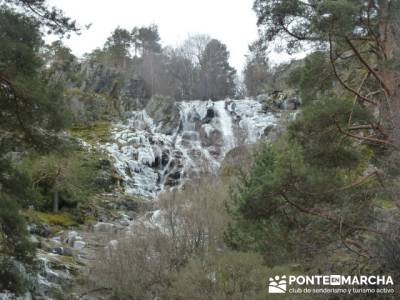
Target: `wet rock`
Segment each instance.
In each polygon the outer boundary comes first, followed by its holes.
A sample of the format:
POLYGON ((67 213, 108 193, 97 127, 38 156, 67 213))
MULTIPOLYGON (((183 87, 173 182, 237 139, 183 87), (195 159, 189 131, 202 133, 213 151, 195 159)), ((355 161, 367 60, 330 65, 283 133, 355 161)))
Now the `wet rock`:
POLYGON ((215 116, 215 112, 213 108, 208 108, 207 111, 205 118, 202 121, 202 123, 205 124, 211 123, 212 120, 215 116))
POLYGON ((170 159, 169 156, 169 151, 168 149, 164 149, 162 153, 161 162, 162 166, 165 167, 168 163, 170 159))
POLYGON ((70 248, 64 247, 57 247, 52 249, 51 248, 50 253, 51 253, 64 256, 73 256, 73 252, 70 248))
POLYGON ((32 300, 32 294, 29 292, 25 293, 24 295, 20 295, 18 296, 12 293, 4 292, 5 293, 0 293, 0 300, 32 300))
POLYGON ((119 222, 121 226, 126 227, 130 226, 130 222, 127 220, 120 220, 119 222))
POLYGON ((85 242, 82 240, 76 240, 78 241, 74 241, 73 246, 74 249, 82 249, 86 246, 86 242, 85 242))
POLYGON ((214 128, 210 128, 206 126, 202 126, 200 130, 200 139, 203 147, 217 146, 221 147, 223 145, 224 141, 223 142, 223 137, 220 131, 214 128))
POLYGON ((51 235, 51 231, 48 225, 40 224, 32 224, 30 225, 29 226, 29 232, 32 234, 37 235, 43 237, 48 237, 51 235))
POLYGON ((64 248, 62 247, 57 247, 53 249, 51 249, 51 253, 61 255, 63 255, 64 251, 64 248))
POLYGON ((55 292, 59 292, 62 291, 62 287, 71 281, 72 277, 72 274, 76 274, 78 267, 76 264, 75 260, 71 257, 64 255, 65 256, 50 253, 46 253, 39 250, 37 255, 39 264, 38 263, 39 270, 37 279, 35 285, 35 294, 38 294, 43 297, 47 297, 51 295, 55 292))
POLYGON ((174 172, 170 174, 169 175, 168 177, 172 179, 173 179, 177 180, 181 178, 181 173, 179 171, 175 171, 177 172, 174 172))

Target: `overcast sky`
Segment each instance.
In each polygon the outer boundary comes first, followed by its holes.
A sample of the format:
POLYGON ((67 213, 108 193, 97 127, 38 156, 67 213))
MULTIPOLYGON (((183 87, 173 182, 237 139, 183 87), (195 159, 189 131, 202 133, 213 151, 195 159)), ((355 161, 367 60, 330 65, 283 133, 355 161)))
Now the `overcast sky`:
MULTIPOLYGON (((106 39, 115 28, 119 26, 130 30, 135 26, 148 25, 152 23, 158 24, 163 46, 176 46, 192 33, 205 33, 224 42, 228 47, 231 54, 230 62, 237 70, 242 70, 249 44, 257 38, 256 16, 252 9, 253 0, 128 0, 49 0, 51 4, 63 10, 69 16, 75 19, 81 25, 93 23, 89 30, 84 30, 80 36, 73 35, 70 39, 64 42, 79 56, 103 45, 106 39)), ((272 60, 282 60, 287 58, 284 54, 272 56, 272 60)))

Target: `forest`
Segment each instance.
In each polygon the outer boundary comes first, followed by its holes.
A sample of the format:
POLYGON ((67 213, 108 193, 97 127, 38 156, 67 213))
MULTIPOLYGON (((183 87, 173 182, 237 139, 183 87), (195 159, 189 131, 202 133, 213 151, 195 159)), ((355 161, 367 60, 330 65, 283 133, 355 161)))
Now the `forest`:
POLYGON ((400 0, 255 0, 252 8, 257 17, 258 39, 249 44, 243 71, 232 67, 228 44, 207 34, 193 33, 173 47, 162 42, 158 25, 152 23, 131 28, 116 27, 100 47, 79 57, 65 44, 69 36, 83 34, 88 29, 45 0, 0 0, 0 299, 172 299, 176 300, 329 299, 399 299, 400 293, 400 163, 400 0), (302 294, 289 289, 282 294, 271 293, 269 282, 292 276, 337 275, 347 276, 387 276, 393 283, 380 282, 346 286, 353 292, 302 294), (304 58, 277 64, 268 56, 276 42, 288 54, 304 53, 304 58), (57 38, 49 43, 49 35, 57 38), (354 292, 365 287, 366 292, 354 292))

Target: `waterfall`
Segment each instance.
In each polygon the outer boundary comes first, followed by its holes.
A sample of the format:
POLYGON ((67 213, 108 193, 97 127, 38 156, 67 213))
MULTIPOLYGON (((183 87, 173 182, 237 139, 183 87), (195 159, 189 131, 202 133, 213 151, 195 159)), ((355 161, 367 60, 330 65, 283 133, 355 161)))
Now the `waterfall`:
POLYGON ((219 102, 215 102, 215 107, 219 116, 219 120, 220 126, 224 141, 224 148, 225 152, 229 151, 235 147, 235 138, 233 130, 232 118, 231 117, 228 113, 226 106, 226 102, 224 101, 217 101, 219 102))
POLYGON ((123 180, 124 189, 126 193, 140 195, 151 198, 155 197, 164 189, 181 185, 187 180, 195 177, 205 172, 217 172, 227 152, 237 146, 247 143, 253 143, 264 137, 265 128, 277 125, 277 115, 264 112, 259 101, 246 99, 244 100, 198 101, 185 101, 176 103, 179 113, 179 120, 173 134, 166 134, 162 132, 162 123, 157 124, 144 110, 130 112, 125 122, 114 124, 111 131, 113 141, 102 146, 112 158, 115 166, 123 180))

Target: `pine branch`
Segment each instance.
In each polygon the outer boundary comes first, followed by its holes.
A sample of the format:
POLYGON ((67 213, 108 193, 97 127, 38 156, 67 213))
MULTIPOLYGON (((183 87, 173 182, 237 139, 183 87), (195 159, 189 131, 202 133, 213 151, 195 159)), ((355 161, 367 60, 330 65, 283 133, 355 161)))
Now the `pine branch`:
POLYGON ((338 73, 335 63, 335 60, 333 54, 333 46, 331 36, 331 34, 329 34, 330 56, 330 62, 335 76, 338 80, 341 85, 347 90, 366 102, 371 103, 369 104, 377 105, 374 101, 362 95, 354 89, 345 83, 338 73))
POLYGON ((389 238, 398 237, 397 235, 394 236, 382 231, 364 226, 357 225, 349 222, 343 222, 342 218, 330 212, 314 208, 308 208, 301 205, 293 201, 292 202, 282 190, 280 196, 288 203, 293 207, 303 213, 310 215, 319 217, 330 221, 334 223, 338 226, 342 226, 355 231, 362 231, 367 232, 381 236, 389 238))
POLYGON ((386 84, 375 70, 369 64, 362 56, 357 49, 350 39, 347 36, 345 39, 356 56, 359 60, 368 70, 377 80, 388 95, 391 95, 391 91, 390 90, 387 86, 386 84))

